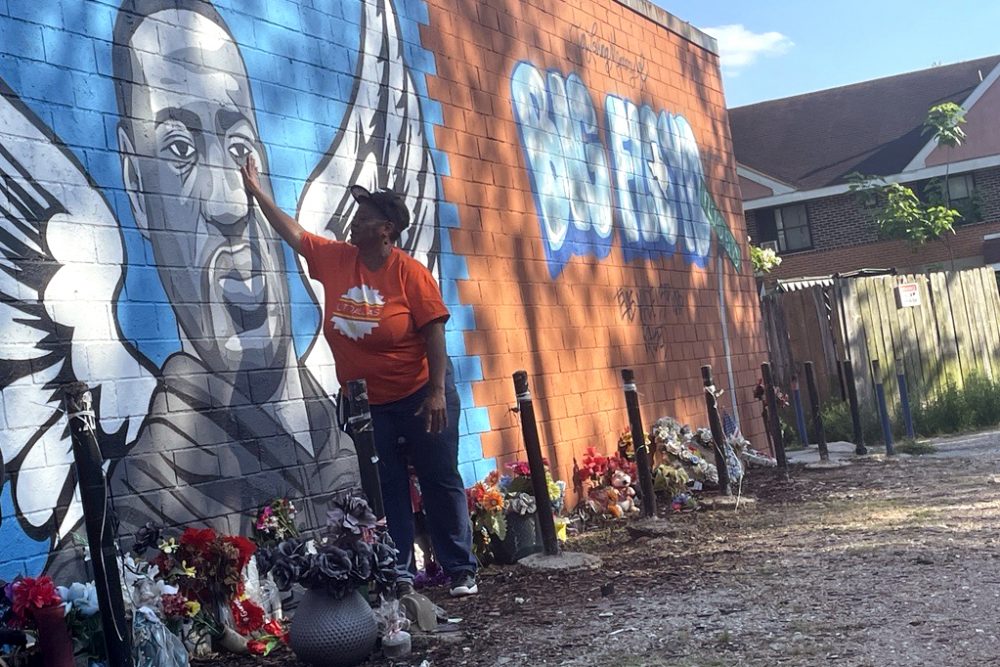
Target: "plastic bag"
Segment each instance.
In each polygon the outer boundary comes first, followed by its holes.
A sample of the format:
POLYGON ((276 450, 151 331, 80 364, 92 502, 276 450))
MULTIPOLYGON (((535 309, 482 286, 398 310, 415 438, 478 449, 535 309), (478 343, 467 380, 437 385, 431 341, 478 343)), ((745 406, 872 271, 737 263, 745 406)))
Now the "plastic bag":
POLYGON ((143 607, 136 610, 133 619, 133 636, 136 667, 189 667, 189 656, 181 640, 167 629, 152 610, 147 607, 143 607))

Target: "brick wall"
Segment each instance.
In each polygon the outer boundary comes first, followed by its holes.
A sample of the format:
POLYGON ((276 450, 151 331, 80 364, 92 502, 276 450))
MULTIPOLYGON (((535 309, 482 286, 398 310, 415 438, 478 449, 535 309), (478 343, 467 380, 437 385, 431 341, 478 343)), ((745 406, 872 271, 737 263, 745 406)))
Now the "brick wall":
MULTIPOLYGON (((972 171, 982 214, 982 221, 957 226, 955 235, 943 241, 935 241, 916 249, 901 241, 879 241, 874 225, 866 217, 851 194, 836 195, 806 202, 814 250, 782 253, 782 265, 769 275, 778 278, 792 278, 810 275, 824 275, 864 268, 895 268, 901 271, 916 271, 935 266, 949 267, 953 257, 957 268, 982 265, 982 243, 984 235, 1000 231, 1000 167, 972 171)), ((755 211, 745 212, 750 238, 758 239, 755 211)))
POLYGON ((741 240, 746 236, 716 56, 703 36, 649 4, 608 0, 513 2, 392 0, 309 2, 127 2, 0 2, 0 171, 19 188, 0 194, 0 252, 9 271, 0 276, 2 429, 0 495, 0 578, 73 564, 68 534, 81 523, 57 386, 75 378, 91 384, 124 535, 147 520, 248 532, 251 512, 275 494, 300 498, 305 523, 321 521, 325 493, 357 483, 352 446, 331 424, 335 372, 319 327, 318 291, 294 256, 249 208, 236 171, 237 160, 254 152, 279 205, 316 233, 341 238, 350 182, 404 191, 415 221, 402 245, 434 270, 452 314, 446 334, 463 403, 459 463, 467 484, 523 453, 510 374, 521 368, 530 373, 542 439, 558 478, 570 480, 574 461, 588 445, 608 450, 627 423, 619 371, 634 368, 646 423, 666 414, 701 425, 705 422, 699 366, 712 363, 727 412, 739 412, 745 434, 758 436, 751 395, 764 354, 754 284, 741 240))
MULTIPOLYGON (((521 145, 511 94, 510 74, 520 62, 529 62, 539 70, 581 76, 598 111, 611 93, 684 116, 693 126, 713 194, 738 239, 744 236, 716 56, 616 2, 585 2, 576 7, 554 1, 523 3, 431 3, 431 22, 423 33, 437 54, 438 76, 430 80, 430 93, 442 99, 444 127, 438 129, 439 146, 450 153, 453 177, 445 180, 445 197, 458 202, 462 225, 451 234, 456 250, 465 255, 470 279, 458 282, 461 298, 475 308, 476 330, 466 334, 466 349, 481 355, 482 380, 473 387, 476 404, 488 407, 491 430, 483 436, 483 455, 504 461, 523 456, 517 416, 509 409, 513 405, 512 372, 522 367, 530 373, 546 453, 563 479, 570 479, 573 463, 588 446, 607 447, 627 424, 620 384, 619 369, 632 366, 641 389, 644 418, 649 421, 666 414, 700 423, 704 421, 699 365, 712 363, 720 383, 729 386, 720 328, 717 262, 701 270, 677 255, 653 254, 651 260, 628 260, 617 242, 603 259, 576 255, 553 278, 535 201, 537 189, 521 145), (633 70, 610 65, 605 55, 612 49, 624 60, 645 63, 647 76, 641 81, 633 70), (470 174, 492 186, 482 192, 468 188, 470 174), (483 32, 483 25, 497 26, 499 31, 483 32)), ((736 393, 746 430, 758 433, 749 406, 763 348, 759 336, 754 286, 745 266, 738 274, 727 261, 724 281, 736 393)))

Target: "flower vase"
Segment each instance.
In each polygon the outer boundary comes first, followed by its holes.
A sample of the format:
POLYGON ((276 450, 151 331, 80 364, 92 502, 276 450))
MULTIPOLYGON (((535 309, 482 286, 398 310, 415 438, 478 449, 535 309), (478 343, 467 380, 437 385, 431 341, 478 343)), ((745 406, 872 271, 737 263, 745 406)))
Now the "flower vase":
POLYGON ((62 604, 33 610, 32 615, 38 628, 38 641, 42 657, 42 666, 47 667, 74 667, 74 653, 71 635, 65 619, 65 611, 62 604))
POLYGON ((501 564, 513 564, 524 557, 542 550, 540 531, 536 512, 525 514, 511 512, 506 515, 507 530, 503 540, 495 542, 494 554, 497 562, 501 564))
POLYGON ((378 626, 374 611, 356 589, 339 599, 321 590, 308 589, 296 611, 290 627, 290 647, 300 661, 317 667, 352 667, 366 660, 375 649, 378 636, 378 626))

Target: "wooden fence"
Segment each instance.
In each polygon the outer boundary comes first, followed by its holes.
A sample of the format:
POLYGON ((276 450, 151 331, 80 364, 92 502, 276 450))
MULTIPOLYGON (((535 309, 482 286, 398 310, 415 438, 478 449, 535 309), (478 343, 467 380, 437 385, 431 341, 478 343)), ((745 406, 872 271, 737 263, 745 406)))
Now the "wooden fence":
POLYGON ((788 389, 793 375, 803 376, 801 365, 805 360, 813 362, 822 399, 842 396, 840 360, 850 359, 854 367, 860 401, 872 401, 874 394, 870 361, 880 360, 882 381, 887 385, 890 409, 895 410, 898 397, 896 386, 897 369, 904 369, 914 402, 922 400, 942 390, 949 382, 961 387, 973 374, 1000 381, 1000 295, 993 270, 986 268, 924 274, 831 279, 793 291, 768 294, 762 301, 762 310, 775 377, 788 389))

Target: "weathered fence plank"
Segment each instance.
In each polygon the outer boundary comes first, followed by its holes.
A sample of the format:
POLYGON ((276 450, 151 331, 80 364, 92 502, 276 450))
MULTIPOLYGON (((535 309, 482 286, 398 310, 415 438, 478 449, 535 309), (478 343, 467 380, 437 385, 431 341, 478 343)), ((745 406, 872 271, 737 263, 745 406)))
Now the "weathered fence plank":
POLYGON ((919 403, 944 389, 951 382, 961 387, 973 373, 1000 381, 1000 292, 992 269, 986 267, 958 272, 938 272, 925 275, 881 276, 833 280, 833 286, 816 286, 796 291, 770 295, 761 303, 776 376, 785 386, 805 361, 813 361, 822 398, 840 397, 838 359, 850 358, 854 365, 861 403, 871 405, 874 397, 871 361, 877 358, 881 363, 881 380, 886 386, 890 410, 895 413, 899 406, 896 378, 897 369, 905 372, 912 395, 910 403, 919 403), (915 283, 919 304, 901 307, 895 290, 900 283, 915 283))

